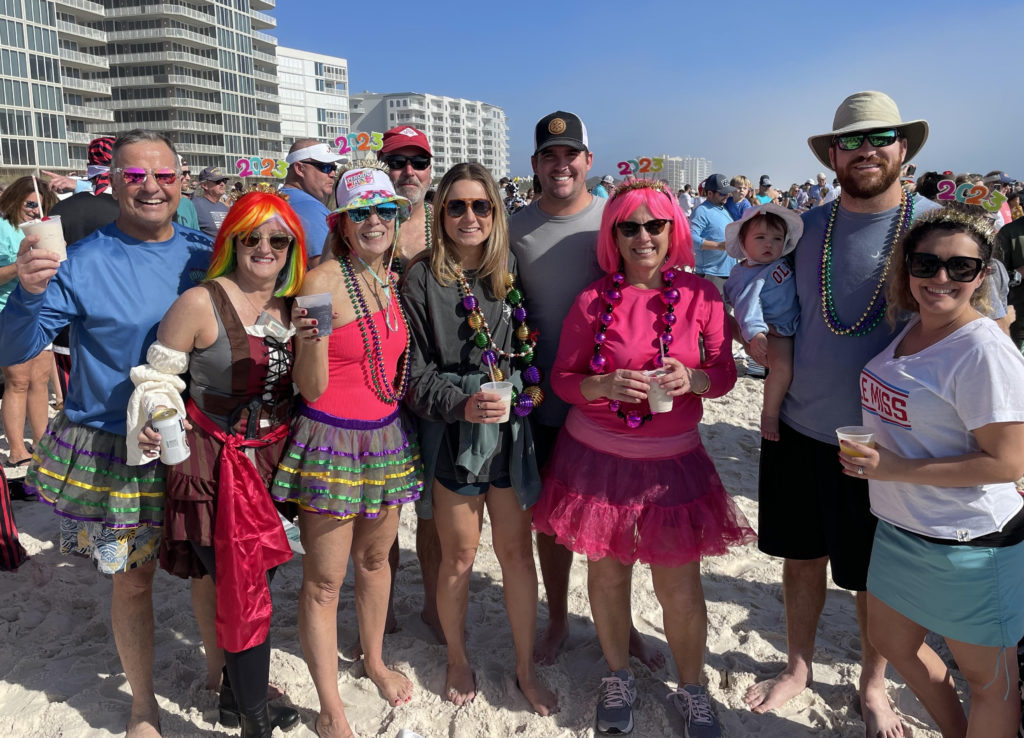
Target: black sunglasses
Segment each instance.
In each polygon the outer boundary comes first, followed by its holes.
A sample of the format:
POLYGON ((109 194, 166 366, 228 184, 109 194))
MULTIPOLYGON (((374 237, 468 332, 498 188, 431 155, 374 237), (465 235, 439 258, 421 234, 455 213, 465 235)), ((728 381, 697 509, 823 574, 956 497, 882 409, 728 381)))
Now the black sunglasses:
POLYGON ((880 148, 889 146, 896 142, 900 136, 900 131, 897 129, 886 129, 888 130, 875 131, 858 133, 834 137, 833 141, 841 151, 854 151, 858 149, 862 146, 866 138, 873 147, 880 148))
POLYGON ((421 171, 426 170, 431 164, 431 157, 426 155, 416 155, 412 156, 398 155, 390 155, 383 158, 390 170, 403 170, 410 162, 414 170, 421 171))
POLYGON ((615 224, 615 226, 621 235, 628 238, 636 237, 642 227, 650 236, 655 236, 661 233, 667 224, 673 221, 666 219, 653 219, 644 223, 640 223, 629 221, 622 221, 615 224))
POLYGON ((944 268, 950 280, 957 282, 967 283, 972 281, 985 269, 985 263, 982 259, 973 257, 955 256, 945 261, 941 260, 934 254, 916 252, 907 255, 906 262, 910 275, 917 278, 930 278, 936 275, 940 267, 944 268))
POLYGON ((263 240, 267 240, 273 250, 280 251, 288 249, 294 242, 294 238, 284 234, 274 234, 267 236, 254 233, 251 233, 241 241, 243 246, 254 249, 258 247, 263 240))
POLYGON ((493 209, 492 203, 487 199, 450 199, 445 202, 445 212, 448 217, 455 218, 460 218, 466 213, 468 208, 471 208, 475 216, 482 218, 489 217, 493 209))
POLYGON ((325 174, 333 174, 337 166, 333 163, 328 163, 311 160, 306 160, 300 163, 312 166, 325 174))
POLYGON ((30 210, 39 208, 39 203, 35 201, 28 201, 24 203, 24 207, 30 210))

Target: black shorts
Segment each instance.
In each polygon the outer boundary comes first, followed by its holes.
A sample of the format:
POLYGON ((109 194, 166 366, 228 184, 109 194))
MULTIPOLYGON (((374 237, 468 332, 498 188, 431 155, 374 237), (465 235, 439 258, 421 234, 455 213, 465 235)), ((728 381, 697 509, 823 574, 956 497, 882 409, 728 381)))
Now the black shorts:
POLYGON ((842 589, 866 591, 867 573, 877 519, 871 514, 867 482, 844 475, 838 457, 838 446, 822 442, 799 433, 784 423, 780 423, 780 441, 762 440, 759 476, 758 546, 761 551, 773 556, 802 560, 830 557, 833 582, 842 589))

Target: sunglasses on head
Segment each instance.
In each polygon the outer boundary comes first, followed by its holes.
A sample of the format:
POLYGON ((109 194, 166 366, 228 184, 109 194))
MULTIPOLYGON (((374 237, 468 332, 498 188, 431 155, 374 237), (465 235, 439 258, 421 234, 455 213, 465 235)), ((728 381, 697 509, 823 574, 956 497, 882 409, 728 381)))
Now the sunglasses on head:
POLYGON ((879 148, 890 146, 898 140, 900 133, 898 129, 889 129, 885 130, 858 133, 840 136, 836 136, 833 141, 841 151, 853 151, 858 149, 862 146, 865 139, 874 147, 879 148))
POLYGON ((917 278, 930 278, 936 275, 940 267, 945 270, 950 280, 965 283, 973 281, 985 268, 985 263, 982 259, 973 257, 955 256, 945 261, 941 260, 934 254, 916 252, 907 255, 906 260, 908 270, 910 275, 917 278))
POLYGON ((311 160, 307 160, 300 163, 302 163, 311 166, 326 174, 333 174, 336 169, 336 165, 333 163, 328 163, 311 160))
POLYGON ((489 199, 450 199, 445 202, 445 212, 448 217, 455 218, 461 217, 471 208, 475 216, 482 218, 489 217, 493 211, 493 206, 489 199))
POLYGON ((376 213, 379 219, 386 222, 390 222, 397 217, 399 210, 398 206, 393 203, 382 203, 374 206, 352 208, 346 211, 350 220, 355 223, 360 223, 364 221, 369 217, 371 213, 376 213))
POLYGON ((667 224, 673 221, 666 219, 653 219, 643 223, 639 223, 630 221, 622 221, 615 224, 620 234, 625 237, 630 238, 637 236, 642 228, 651 236, 655 236, 661 233, 667 224))
POLYGON ((114 170, 119 173, 125 183, 131 185, 138 185, 143 184, 148 176, 152 175, 155 181, 162 185, 173 185, 177 179, 178 173, 176 170, 167 168, 155 170, 137 167, 127 167, 114 170))
POLYGON ((284 234, 263 235, 255 233, 251 233, 241 240, 241 244, 248 248, 255 249, 265 240, 269 243, 272 249, 276 251, 280 251, 288 249, 294 242, 294 237, 284 234))
POLYGON ((424 155, 415 155, 411 156, 399 155, 390 155, 383 158, 388 167, 393 170, 401 170, 405 168, 407 164, 411 164, 414 170, 421 171, 426 170, 431 164, 431 157, 424 155))

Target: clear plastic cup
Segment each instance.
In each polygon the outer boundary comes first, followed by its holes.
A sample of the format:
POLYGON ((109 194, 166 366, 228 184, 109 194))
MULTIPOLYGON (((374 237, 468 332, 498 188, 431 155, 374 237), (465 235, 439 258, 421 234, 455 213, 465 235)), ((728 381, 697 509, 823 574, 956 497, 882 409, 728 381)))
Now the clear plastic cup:
POLYGON ((317 320, 318 336, 323 337, 329 336, 333 330, 332 300, 331 293, 317 293, 319 294, 305 295, 296 297, 296 304, 307 311, 307 317, 317 320))
POLYGON ((650 370, 644 371, 643 374, 651 380, 650 388, 647 393, 647 398, 652 414, 671 412, 673 406, 673 397, 655 381, 655 378, 669 373, 663 368, 650 370))
POLYGON ((481 390, 488 393, 499 395, 503 406, 503 414, 498 422, 507 422, 510 417, 512 388, 513 386, 511 382, 503 381, 497 382, 489 382, 481 384, 481 390))
POLYGON ((24 222, 20 226, 25 236, 39 235, 40 239, 33 248, 52 251, 58 254, 62 262, 67 260, 67 246, 64 236, 60 216, 55 215, 43 220, 35 220, 24 222))
POLYGON ((845 426, 836 429, 836 434, 840 442, 841 447, 848 455, 858 457, 864 455, 847 446, 843 446, 841 441, 850 441, 862 444, 872 448, 875 446, 874 433, 871 429, 863 426, 845 426))

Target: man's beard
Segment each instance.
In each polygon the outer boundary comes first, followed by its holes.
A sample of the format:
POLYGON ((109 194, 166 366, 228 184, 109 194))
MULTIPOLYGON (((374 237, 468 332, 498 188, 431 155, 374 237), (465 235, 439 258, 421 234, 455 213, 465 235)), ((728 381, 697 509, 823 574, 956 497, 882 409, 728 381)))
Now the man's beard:
POLYGON ((898 178, 900 169, 901 163, 892 159, 877 157, 867 159, 862 157, 855 160, 846 165, 842 170, 836 170, 836 174, 842 188, 842 192, 858 199, 871 199, 887 191, 898 178), (880 169, 877 173, 867 178, 855 172, 854 167, 866 162, 878 163, 880 169))
POLYGON ((428 189, 422 185, 419 180, 407 179, 409 180, 400 180, 395 186, 397 192, 408 199, 412 207, 419 205, 423 200, 428 189))

